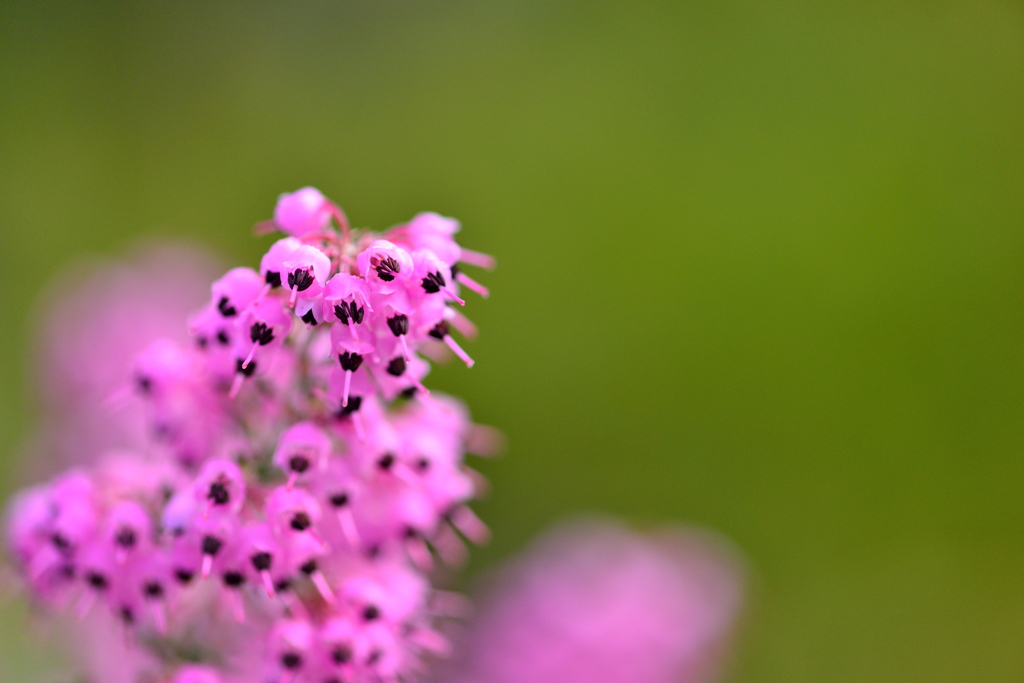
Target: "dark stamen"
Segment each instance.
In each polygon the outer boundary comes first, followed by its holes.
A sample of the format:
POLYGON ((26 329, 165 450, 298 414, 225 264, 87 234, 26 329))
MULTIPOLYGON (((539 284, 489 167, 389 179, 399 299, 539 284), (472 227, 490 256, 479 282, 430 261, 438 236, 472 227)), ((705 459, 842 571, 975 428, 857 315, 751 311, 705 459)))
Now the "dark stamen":
POLYGON ((223 546, 223 542, 219 539, 215 537, 207 535, 202 539, 202 551, 203 555, 215 556, 223 546))
POLYGON ((216 337, 218 342, 222 345, 230 345, 230 340, 225 330, 218 330, 216 337))
POLYGON ((330 496, 329 500, 332 506, 339 508, 344 506, 348 504, 349 498, 347 493, 337 493, 330 496))
POLYGON ((144 594, 147 598, 154 599, 161 599, 164 595, 164 588, 159 582, 153 581, 149 581, 144 586, 144 594))
POLYGON ((281 286, 282 282, 281 277, 279 272, 268 271, 265 276, 266 284, 270 285, 273 288, 277 288, 281 286))
POLYGON ((175 576, 181 584, 185 585, 189 584, 192 580, 194 576, 194 572, 184 569, 176 569, 175 572, 175 576))
POLYGON ((363 360, 362 355, 345 351, 338 356, 340 364, 343 370, 354 372, 359 368, 363 360))
POLYGON ((444 340, 445 336, 450 335, 450 328, 447 321, 442 320, 430 330, 429 335, 434 338, 440 340, 444 340))
POLYGON ((407 365, 403 356, 399 355, 390 361, 386 369, 389 374, 396 377, 401 376, 406 370, 407 365))
POLYGON ((217 308, 223 317, 233 317, 238 314, 236 308, 231 303, 227 296, 222 296, 217 305, 217 308))
POLYGON ((410 386, 403 390, 400 394, 401 398, 410 399, 416 394, 417 390, 416 386, 410 386))
POLYGON ((223 479, 219 479, 211 483, 207 498, 217 505, 224 505, 228 503, 230 499, 230 494, 225 482, 223 479))
POLYGON ((378 461, 378 466, 383 470, 389 470, 393 465, 395 461, 395 456, 390 453, 385 453, 378 461))
POLYGON ((240 359, 236 359, 236 372, 241 374, 246 377, 250 377, 255 373, 257 365, 256 361, 250 360, 248 365, 244 367, 244 360, 240 359))
POLYGON ((239 572, 226 572, 223 576, 223 581, 226 586, 233 588, 237 588, 244 584, 245 578, 243 574, 239 572))
POLYGON ((251 341, 260 345, 265 346, 272 342, 274 338, 274 332, 272 327, 262 322, 255 322, 250 329, 250 337, 251 341))
POLYGON ((86 574, 86 579, 89 585, 94 589, 99 591, 103 591, 107 589, 109 585, 108 579, 103 575, 97 572, 90 572, 86 574))
POLYGON ((290 523, 291 528, 297 531, 304 531, 311 526, 311 520, 307 513, 303 512, 298 512, 293 517, 290 523))
POLYGON ((258 552, 251 557, 251 561, 255 569, 259 572, 261 572, 269 570, 272 564, 272 557, 270 553, 266 552, 258 552))
POLYGON ((302 657, 298 654, 293 652, 289 652, 282 655, 281 660, 282 666, 286 669, 293 671, 301 667, 302 665, 302 657))
POLYGON ((426 293, 431 294, 439 292, 446 283, 441 271, 436 271, 425 276, 421 282, 422 287, 426 293))
POLYGON ((409 325, 408 315, 399 314, 387 319, 387 321, 389 327, 395 336, 400 336, 408 333, 409 325))
POLYGON ((363 307, 358 307, 353 300, 352 302, 343 302, 335 305, 334 311, 340 322, 346 325, 351 321, 359 325, 363 320, 365 311, 363 307))
POLYGON ((375 257, 370 258, 371 264, 375 269, 380 279, 386 282, 393 281, 396 274, 400 272, 400 265, 392 256, 382 257, 375 257))
POLYGON ((337 646, 332 652, 332 659, 337 664, 343 664, 351 660, 352 654, 351 649, 345 646, 337 646))
POLYGON ((365 621, 374 621, 380 617, 380 611, 378 607, 374 605, 368 605, 364 610, 362 615, 365 621))
POLYGON ((361 406, 362 398, 361 396, 354 396, 350 395, 348 405, 341 408, 338 412, 338 417, 345 417, 359 410, 361 406))
POLYGON ((314 326, 318 324, 314 313, 312 308, 301 316, 301 320, 309 325, 314 326))
POLYGON ((313 559, 300 566, 300 571, 304 574, 308 576, 312 574, 317 571, 318 566, 316 561, 317 560, 313 559))
POLYGON ((287 279, 289 288, 299 291, 304 291, 310 287, 314 282, 314 277, 308 269, 297 269, 289 274, 287 279))
POLYGON ((133 529, 126 527, 122 527, 118 532, 115 538, 116 544, 127 549, 134 547, 136 540, 136 534, 133 529))

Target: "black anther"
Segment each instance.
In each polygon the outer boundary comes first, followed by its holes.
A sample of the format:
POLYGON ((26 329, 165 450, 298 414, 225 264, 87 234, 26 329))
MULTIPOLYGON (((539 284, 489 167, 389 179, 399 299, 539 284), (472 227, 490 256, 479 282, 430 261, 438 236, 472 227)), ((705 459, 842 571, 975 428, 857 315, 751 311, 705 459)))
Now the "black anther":
POLYGON ((107 589, 109 585, 108 579, 103 575, 97 572, 93 571, 87 573, 86 578, 89 585, 94 589, 99 591, 103 591, 107 589))
POLYGON ((222 296, 217 305, 217 308, 223 317, 233 317, 238 314, 236 308, 231 303, 227 296, 222 296))
POLYGON ((434 338, 442 341, 446 336, 450 334, 450 328, 447 321, 442 320, 430 330, 429 335, 434 338))
POLYGON ((244 361, 241 359, 236 359, 236 372, 241 374, 246 377, 250 377, 255 373, 257 365, 256 361, 250 360, 248 365, 244 367, 244 361))
POLYGON ((439 292, 446 283, 441 271, 436 271, 432 273, 428 273, 422 280, 421 285, 426 293, 431 294, 439 292))
POLYGON ((274 332, 272 327, 262 322, 255 322, 250 329, 250 338, 252 342, 257 343, 262 346, 266 346, 274 340, 274 332))
POLYGON ((219 479, 211 483, 207 498, 217 505, 224 505, 228 503, 230 499, 230 494, 225 481, 219 479))
POLYGON ((359 368, 363 360, 362 355, 346 351, 338 355, 340 364, 343 370, 354 372, 359 368))
POLYGON ((390 255, 385 257, 375 257, 371 258, 371 264, 375 269, 380 279, 386 282, 394 281, 395 274, 400 273, 400 264, 390 255))
POLYGON ((245 576, 240 572, 233 572, 226 572, 223 576, 223 581, 226 586, 233 588, 237 588, 245 583, 245 576))
POLYGON ((115 538, 116 544, 124 548, 129 549, 134 547, 137 539, 135 531, 128 527, 121 527, 118 531, 115 538))
POLYGON ((272 564, 272 557, 270 553, 266 552, 258 552, 251 557, 251 561, 255 569, 259 572, 261 572, 269 570, 272 564))
POLYGON ((408 315, 398 314, 387 319, 387 324, 395 336, 400 336, 408 333, 409 325, 408 315))
POLYGON ((219 539, 213 536, 207 535, 202 539, 202 551, 203 555, 214 556, 219 552, 223 545, 223 542, 219 539))
POLYGON ((405 373, 407 365, 403 356, 399 355, 391 360, 388 364, 386 369, 389 374, 396 377, 400 376, 405 373))
POLYGON ((310 287, 314 282, 314 278, 311 272, 307 269, 297 269, 289 274, 287 278, 289 288, 299 291, 304 291, 310 287))
POLYGON ((311 520, 308 514, 304 512, 297 512, 292 518, 290 524, 291 528, 297 531, 304 531, 311 526, 311 520))
POLYGON ((359 410, 361 406, 362 398, 361 396, 355 396, 349 395, 348 405, 342 406, 338 413, 338 417, 345 417, 359 410))

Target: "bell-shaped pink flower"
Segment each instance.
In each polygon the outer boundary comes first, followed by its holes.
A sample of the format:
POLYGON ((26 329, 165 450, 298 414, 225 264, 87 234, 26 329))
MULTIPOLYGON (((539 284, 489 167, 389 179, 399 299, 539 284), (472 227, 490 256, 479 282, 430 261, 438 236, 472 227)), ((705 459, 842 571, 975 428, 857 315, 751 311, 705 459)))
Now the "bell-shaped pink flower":
POLYGON ((272 667, 277 673, 277 680, 283 683, 292 683, 310 666, 315 644, 315 633, 311 624, 303 619, 281 620, 270 633, 267 651, 273 663, 272 667))
POLYGON ((245 374, 261 349, 279 347, 283 342, 291 328, 293 317, 283 306, 281 301, 275 298, 265 298, 248 308, 236 319, 234 341, 232 349, 237 363, 236 372, 245 374))
POLYGON ((355 326, 362 324, 367 311, 372 312, 372 307, 369 302, 369 291, 363 279, 346 273, 338 273, 329 280, 324 291, 322 316, 324 321, 333 322, 337 321, 349 328, 353 337, 356 337, 355 326))
POLYGON ((222 315, 227 318, 235 317, 257 300, 263 290, 264 280, 257 272, 249 268, 238 267, 231 270, 211 285, 211 300, 213 304, 222 315))
POLYGON ((291 294, 290 303, 293 307, 297 298, 312 299, 320 295, 330 275, 331 267, 330 259, 321 251, 315 247, 308 245, 302 245, 292 251, 284 261, 283 285, 291 294))
POLYGON ((211 459, 204 464, 193 486, 193 496, 204 511, 202 516, 207 517, 213 514, 238 515, 244 505, 246 494, 246 486, 244 476, 236 463, 225 459, 211 459))
POLYGON ((287 237, 274 243, 261 259, 260 272, 264 279, 265 285, 271 288, 281 287, 286 280, 288 272, 286 263, 295 251, 302 246, 302 242, 294 237, 287 237))
POLYGON ((414 283, 413 291, 417 297, 429 295, 439 295, 455 301, 461 306, 465 306, 465 301, 458 296, 456 290, 452 284, 452 275, 449 266, 436 256, 432 250, 420 249, 411 253, 414 266, 410 280, 414 283))
POLYGON ((327 434, 313 423, 308 421, 296 423, 282 433, 273 457, 273 463, 280 469, 288 473, 289 478, 287 489, 291 489, 297 481, 301 480, 314 468, 322 470, 326 465, 332 449, 331 441, 327 434))
POLYGON ((619 526, 595 522, 579 522, 556 529, 540 540, 525 556, 497 576, 490 596, 485 600, 461 647, 465 661, 459 674, 449 677, 459 683, 550 683, 572 681, 603 683, 692 683, 710 681, 718 671, 722 649, 737 615, 743 576, 735 552, 718 539, 687 532, 670 531, 649 538, 634 534, 619 526))
POLYGON ((113 552, 117 564, 122 565, 131 557, 147 551, 152 541, 153 532, 151 519, 145 509, 135 501, 125 501, 115 506, 107 515, 103 523, 103 536, 113 552))
POLYGON ((357 257, 357 264, 360 274, 366 281, 372 291, 384 294, 389 294, 403 287, 406 281, 412 276, 413 264, 410 254, 404 249, 386 240, 375 240, 362 252, 357 257))
POLYGON ((294 237, 303 237, 310 234, 325 231, 331 219, 331 209, 330 202, 314 187, 305 187, 294 192, 282 194, 279 198, 274 211, 274 223, 284 232, 294 237))

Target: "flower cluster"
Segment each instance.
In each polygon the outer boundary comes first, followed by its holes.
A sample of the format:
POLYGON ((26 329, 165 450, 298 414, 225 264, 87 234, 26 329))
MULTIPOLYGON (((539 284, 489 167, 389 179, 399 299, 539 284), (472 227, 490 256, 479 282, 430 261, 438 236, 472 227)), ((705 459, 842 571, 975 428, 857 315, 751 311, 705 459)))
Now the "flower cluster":
POLYGON ((210 302, 189 319, 190 346, 157 338, 134 360, 132 384, 110 398, 111 407, 141 401, 152 441, 142 453, 113 453, 91 469, 75 469, 15 497, 8 524, 9 545, 35 597, 52 604, 71 603, 82 619, 98 610, 114 616, 143 657, 146 680, 203 683, 249 680, 314 683, 406 680, 449 647, 434 620, 464 612, 464 598, 431 587, 434 557, 456 567, 466 558, 463 538, 482 543, 489 532, 467 505, 480 490, 480 478, 462 462, 467 451, 487 455, 493 433, 472 423, 461 403, 424 387, 429 362, 453 355, 474 364, 451 334, 475 335, 473 324, 461 314, 460 286, 487 297, 487 290, 458 269, 458 263, 491 268, 491 257, 461 248, 454 239, 459 223, 429 212, 379 235, 350 229, 343 211, 311 187, 280 197, 272 221, 257 227, 286 233, 262 258, 259 269, 234 268, 212 284, 210 302))

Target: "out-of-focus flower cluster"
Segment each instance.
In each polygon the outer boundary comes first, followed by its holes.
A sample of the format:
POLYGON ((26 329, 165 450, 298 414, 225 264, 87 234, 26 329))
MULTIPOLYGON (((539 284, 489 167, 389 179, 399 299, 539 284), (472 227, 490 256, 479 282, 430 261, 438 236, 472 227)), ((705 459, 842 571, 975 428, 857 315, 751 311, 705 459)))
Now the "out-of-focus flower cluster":
POLYGON ((457 644, 458 660, 446 668, 446 683, 563 683, 576 680, 591 683, 707 683, 718 678, 741 604, 743 581, 742 563, 736 551, 724 540, 706 533, 669 528, 648 536, 639 535, 618 524, 599 520, 579 520, 561 524, 535 542, 529 550, 494 576, 479 605, 473 624, 457 644))
POLYGON ((109 409, 144 416, 149 441, 135 451, 108 453, 98 464, 69 471, 14 498, 8 522, 8 544, 34 596, 43 603, 71 608, 82 618, 99 610, 115 617, 137 657, 118 662, 125 679, 193 683, 245 681, 344 683, 408 680, 449 647, 435 620, 464 612, 463 598, 432 588, 428 577, 436 559, 457 567, 465 560, 465 540, 484 542, 488 530, 466 504, 479 492, 480 478, 463 463, 466 452, 489 453, 494 433, 471 423, 463 404, 424 387, 429 361, 453 355, 473 366, 452 332, 472 337, 476 329, 461 313, 461 287, 487 297, 487 290, 458 269, 458 263, 491 268, 493 260, 456 244, 457 221, 427 212, 380 235, 351 229, 342 211, 312 187, 281 196, 268 227, 287 233, 262 258, 259 269, 234 268, 212 284, 210 302, 189 319, 190 344, 156 338, 133 360, 132 382, 106 397, 109 409))

